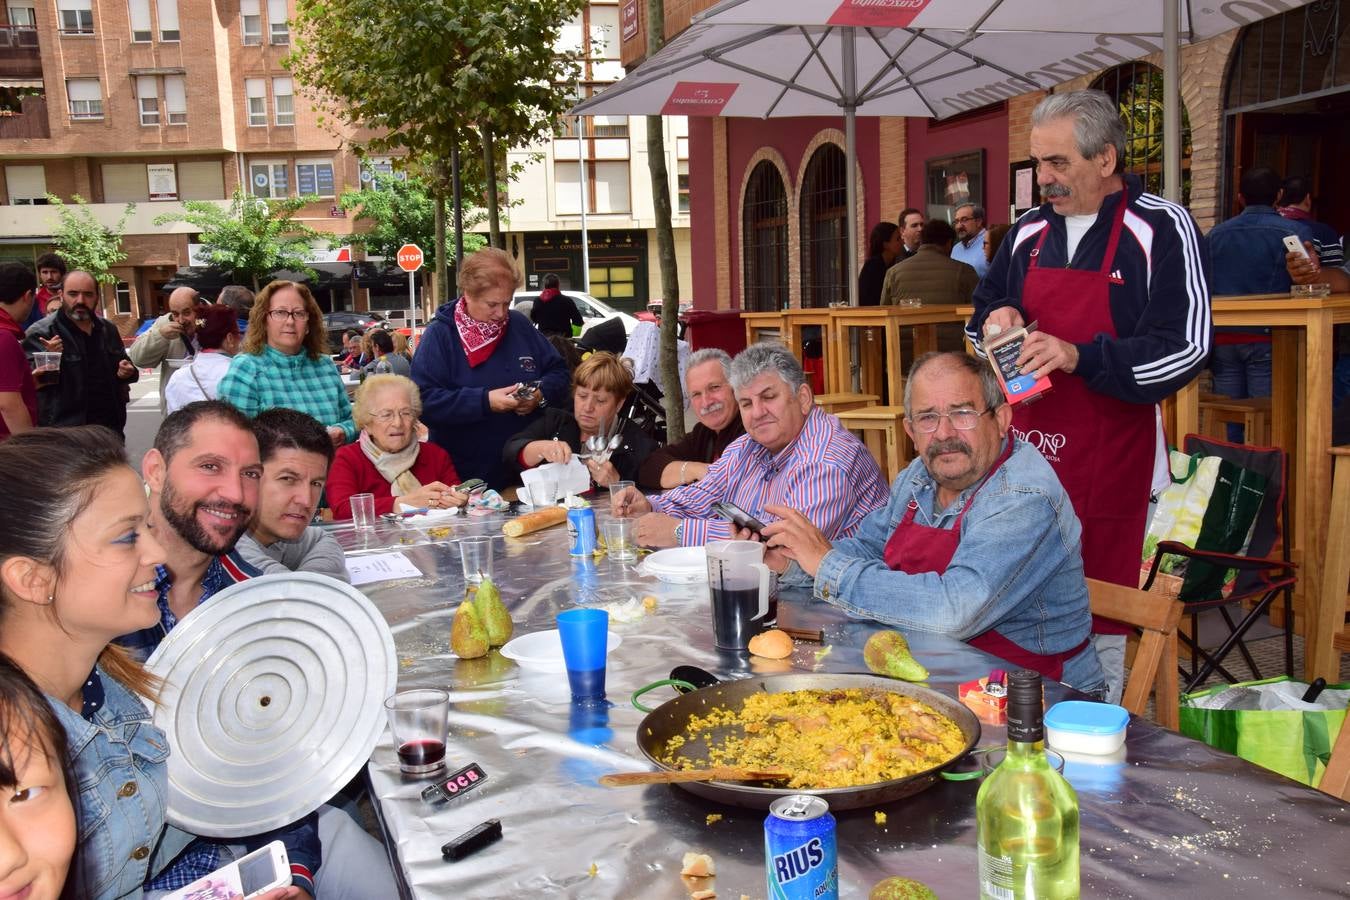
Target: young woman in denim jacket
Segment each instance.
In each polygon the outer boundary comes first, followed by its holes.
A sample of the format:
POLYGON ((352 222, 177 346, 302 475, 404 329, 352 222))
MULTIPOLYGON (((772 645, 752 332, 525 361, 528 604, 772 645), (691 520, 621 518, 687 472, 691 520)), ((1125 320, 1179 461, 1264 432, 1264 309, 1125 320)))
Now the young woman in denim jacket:
MULTIPOLYGON (((0 518, 0 647, 44 692, 64 728, 78 788, 79 848, 66 893, 87 900, 142 896, 142 886, 195 838, 166 824, 168 742, 154 725, 141 697, 154 697, 155 680, 111 640, 159 621, 154 567, 164 559, 162 548, 145 529, 148 508, 142 482, 127 463, 121 442, 106 428, 88 427, 36 430, 0 443, 0 495, 8 499, 6 514, 0 518)), ((268 900, 302 897, 293 886, 268 893, 268 900)))

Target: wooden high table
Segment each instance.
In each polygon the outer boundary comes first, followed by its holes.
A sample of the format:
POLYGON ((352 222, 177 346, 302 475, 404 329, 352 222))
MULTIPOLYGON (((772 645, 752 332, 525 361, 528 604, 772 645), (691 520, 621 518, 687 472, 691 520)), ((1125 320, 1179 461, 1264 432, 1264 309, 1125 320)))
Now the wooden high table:
MULTIPOLYGON (((1331 445, 1333 326, 1350 323, 1350 294, 1338 294, 1318 299, 1294 299, 1285 294, 1214 298, 1212 304, 1214 326, 1258 326, 1272 328, 1272 379, 1271 442, 1287 451, 1290 466, 1291 544, 1294 561, 1300 565, 1295 600, 1295 618, 1305 638, 1305 673, 1309 679, 1315 677, 1316 649, 1327 642, 1327 636, 1313 633, 1322 604, 1321 571, 1326 549, 1326 528, 1332 484, 1332 460, 1327 451, 1331 445)), ((1179 441, 1185 434, 1199 431, 1199 383, 1193 382, 1181 390, 1165 408, 1170 440, 1179 441)), ((1343 596, 1327 597, 1325 602, 1343 604, 1343 596)))

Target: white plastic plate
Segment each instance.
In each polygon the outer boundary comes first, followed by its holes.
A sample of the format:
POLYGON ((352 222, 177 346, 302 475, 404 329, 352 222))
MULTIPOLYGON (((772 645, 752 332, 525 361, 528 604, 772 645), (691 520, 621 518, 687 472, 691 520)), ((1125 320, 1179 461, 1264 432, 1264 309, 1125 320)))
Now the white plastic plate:
POLYGON ((168 822, 184 830, 207 837, 234 838, 261 833, 295 821, 320 807, 354 776, 368 760, 386 724, 382 701, 396 691, 397 663, 392 635, 379 610, 362 594, 347 584, 314 573, 267 575, 234 585, 206 601, 172 629, 146 664, 164 682, 159 702, 152 710, 155 725, 165 731, 170 745, 168 822))
POLYGON ((707 563, 706 550, 703 546, 666 549, 652 554, 645 559, 642 564, 643 571, 662 581, 669 583, 689 584, 707 581, 707 563))
MULTIPOLYGON (((501 654, 525 668, 562 672, 566 671, 560 633, 555 629, 521 635, 513 639, 501 648, 501 654)), ((607 655, 615 650, 622 642, 621 636, 609 630, 607 634, 607 655)))

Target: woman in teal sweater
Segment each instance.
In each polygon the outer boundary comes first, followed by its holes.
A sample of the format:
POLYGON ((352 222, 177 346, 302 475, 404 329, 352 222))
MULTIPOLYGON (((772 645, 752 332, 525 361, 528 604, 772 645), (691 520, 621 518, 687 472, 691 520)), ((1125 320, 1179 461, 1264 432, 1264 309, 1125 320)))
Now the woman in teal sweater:
POLYGON ((326 337, 320 308, 305 284, 278 280, 265 286, 256 297, 240 353, 235 356, 219 387, 219 396, 251 417, 267 409, 284 407, 310 414, 325 426, 335 447, 355 439, 357 431, 353 422, 351 404, 337 368, 326 354, 326 337))

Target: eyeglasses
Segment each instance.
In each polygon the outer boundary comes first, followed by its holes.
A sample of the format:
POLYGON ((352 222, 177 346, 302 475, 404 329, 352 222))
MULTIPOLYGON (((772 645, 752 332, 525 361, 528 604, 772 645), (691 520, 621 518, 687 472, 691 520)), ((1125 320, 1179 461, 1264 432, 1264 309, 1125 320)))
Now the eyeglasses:
POLYGON ((417 414, 411 409, 403 409, 401 410, 383 410, 373 414, 372 418, 381 423, 388 424, 396 420, 414 420, 417 414))
POLYGON ((281 322, 289 318, 299 322, 307 321, 309 314, 307 310, 303 309, 296 309, 292 310, 284 309, 273 309, 268 312, 268 316, 274 321, 281 322))
POLYGON ((967 409, 954 410, 947 413, 925 412, 909 418, 917 432, 928 434, 936 432, 943 418, 948 419, 955 430, 968 431, 976 427, 980 418, 993 410, 989 408, 982 411, 967 409))
POLYGON ((973 216, 965 216, 963 217, 957 217, 954 221, 958 224, 962 224, 978 220, 973 216))

